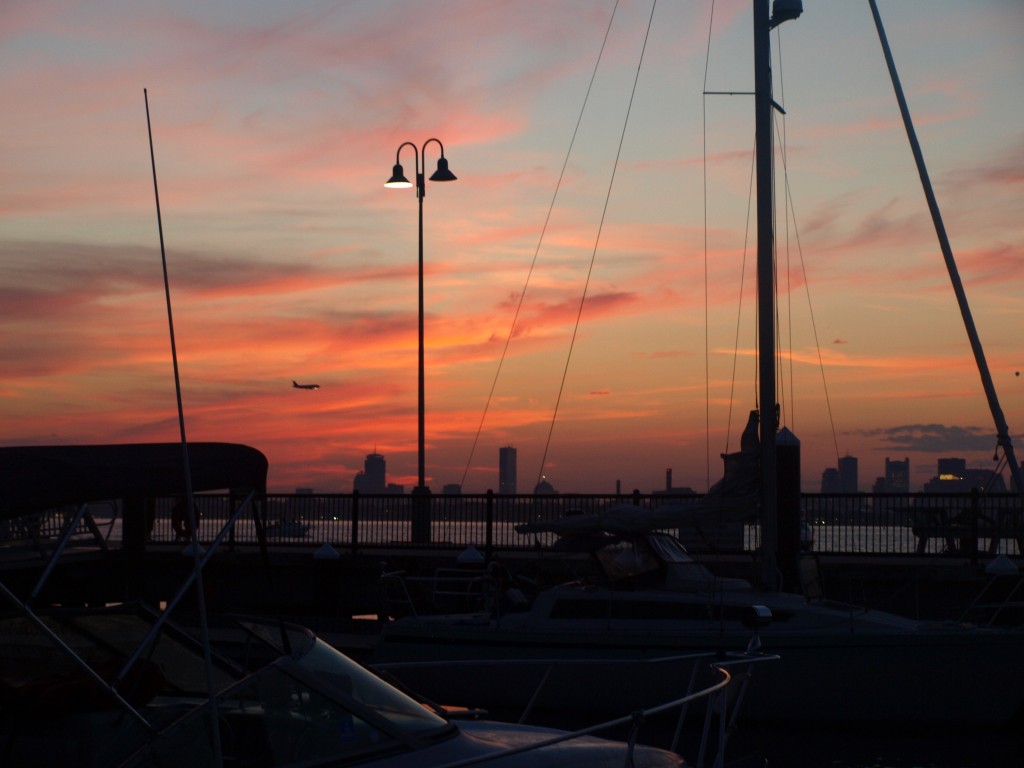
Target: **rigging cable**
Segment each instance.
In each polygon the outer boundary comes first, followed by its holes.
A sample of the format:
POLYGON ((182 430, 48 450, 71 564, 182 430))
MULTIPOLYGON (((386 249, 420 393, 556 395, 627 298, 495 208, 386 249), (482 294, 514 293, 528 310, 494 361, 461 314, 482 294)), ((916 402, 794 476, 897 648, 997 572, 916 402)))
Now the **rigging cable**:
MULTIPOLYGON (((742 320, 743 289, 750 243, 751 221, 754 211, 754 188, 756 177, 756 148, 752 147, 750 171, 748 186, 748 201, 741 266, 740 285, 740 294, 737 309, 732 372, 726 433, 725 453, 729 453, 729 437, 731 433, 732 406, 735 401, 735 391, 739 358, 739 349, 742 320)), ((758 382, 759 368, 755 365, 753 381, 753 398, 755 405, 755 409, 759 410, 758 398, 759 394, 758 382)), ((757 332, 755 326, 753 346, 757 347, 757 332)))
POLYGON ((786 152, 783 147, 782 156, 785 193, 788 200, 788 205, 792 211, 793 221, 793 230, 805 293, 807 300, 810 323, 817 355, 827 413, 838 463, 839 450, 835 425, 831 405, 824 364, 810 290, 810 284, 802 249, 802 245, 796 220, 795 209, 789 184, 786 152))
MULTIPOLYGON (((795 376, 793 371, 792 308, 792 293, 789 279, 791 272, 789 260, 789 239, 791 222, 807 302, 811 328, 820 371, 827 415, 834 446, 837 464, 840 457, 836 429, 829 394, 820 342, 817 329, 806 266, 802 250, 793 199, 788 174, 788 161, 785 112, 778 130, 781 139, 779 153, 782 162, 783 178, 784 206, 786 212, 787 308, 788 318, 790 384, 789 388, 791 425, 795 427, 795 376)), ((781 33, 777 27, 777 47, 779 63, 781 103, 785 105, 784 94, 784 79, 783 75, 781 33)))
POLYGON ((609 203, 633 103, 656 8, 658 0, 653 0, 651 10, 629 100, 609 183, 607 189, 603 208, 583 290, 580 300, 576 319, 553 413, 540 465, 537 481, 539 485, 544 475, 544 469, 554 427, 565 386, 569 367, 579 328, 583 310, 609 203))
MULTIPOLYGON (((708 37, 708 47, 703 94, 704 190, 704 205, 705 339, 706 415, 706 450, 708 485, 710 489, 710 391, 709 296, 707 239, 707 204, 708 195, 707 172, 707 118, 706 113, 707 95, 753 95, 749 93, 736 91, 708 91, 707 84, 712 30, 709 24, 708 37)), ((756 150, 752 140, 748 194, 748 201, 739 285, 740 289, 737 308, 732 364, 725 430, 724 454, 729 454, 729 449, 739 355, 740 336, 742 327, 743 289, 750 243, 751 217, 753 212, 754 184, 756 172, 756 150)), ((753 381, 755 409, 757 408, 758 390, 757 377, 759 372, 756 367, 753 381)), ((754 347, 757 345, 757 335, 755 327, 754 347)), ((712 2, 712 16, 715 9, 712 2)))
MULTIPOLYGON (((783 206, 785 226, 785 256, 786 308, 787 320, 786 324, 789 378, 789 425, 795 430, 795 381, 793 367, 793 334, 792 295, 789 234, 790 214, 787 195, 783 194, 783 206)), ((785 381, 781 372, 786 368, 782 364, 783 346, 781 342, 782 326, 779 317, 780 308, 777 301, 776 306, 777 360, 776 370, 780 372, 777 378, 780 395, 778 399, 781 406, 780 425, 787 423, 785 381)), ((780 105, 785 106, 782 54, 781 28, 776 26, 776 44, 774 48, 778 58, 780 105)), ((783 110, 781 118, 775 114, 776 131, 780 138, 779 145, 779 155, 785 154, 786 140, 786 118, 783 110)), ((777 237, 774 242, 776 252, 775 256, 777 267, 779 242, 777 237)), ((773 207, 773 215, 777 215, 777 209, 773 207)), ((783 173, 787 168, 783 161, 783 173)), ((778 280, 778 273, 776 268, 776 280, 778 280)), ((778 232, 776 219, 775 224, 778 232)))
POLYGON ((465 485, 466 478, 472 465, 472 461, 497 384, 525 298, 539 254, 566 171, 569 161, 590 96, 616 14, 619 4, 616 0, 591 76, 586 92, 555 188, 533 256, 525 283, 521 292, 505 342, 499 362, 470 451, 466 467, 462 475, 461 486, 465 485))

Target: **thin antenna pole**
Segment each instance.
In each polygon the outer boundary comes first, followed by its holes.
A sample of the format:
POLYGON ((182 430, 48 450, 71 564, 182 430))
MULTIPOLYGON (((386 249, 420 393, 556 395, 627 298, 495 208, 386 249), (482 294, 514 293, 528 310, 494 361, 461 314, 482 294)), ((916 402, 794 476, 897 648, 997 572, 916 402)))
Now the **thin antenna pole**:
POLYGON ((167 312, 179 425, 186 496, 186 507, 185 514, 191 530, 191 549, 196 583, 197 601, 205 663, 214 752, 217 766, 223 765, 222 750, 216 704, 216 691, 213 678, 211 646, 207 619, 198 532, 198 522, 195 509, 190 462, 187 443, 177 355, 164 239, 148 99, 148 91, 144 87, 144 96, 154 189, 167 312))
POLYGON ((966 295, 951 248, 905 97, 875 0, 869 0, 874 20, 904 124, 944 259, 959 306, 997 432, 997 445, 1002 447, 1014 482, 1020 495, 1024 498, 1024 484, 1020 467, 1015 456, 1007 424, 1000 405, 966 295))

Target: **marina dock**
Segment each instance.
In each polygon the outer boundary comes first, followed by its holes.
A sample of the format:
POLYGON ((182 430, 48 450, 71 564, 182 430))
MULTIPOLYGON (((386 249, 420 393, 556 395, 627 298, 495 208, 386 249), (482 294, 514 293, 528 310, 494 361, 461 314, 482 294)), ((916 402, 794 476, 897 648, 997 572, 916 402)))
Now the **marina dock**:
MULTIPOLYGON (((292 616, 320 627, 346 624, 352 617, 377 614, 379 576, 392 570, 426 578, 440 569, 475 567, 457 561, 471 547, 485 561, 498 560, 509 570, 545 585, 585 577, 589 566, 586 555, 558 550, 549 539, 515 534, 517 521, 603 507, 616 497, 578 496, 437 496, 432 499, 429 541, 412 541, 410 497, 342 495, 268 495, 254 507, 263 520, 302 520, 294 535, 267 536, 261 546, 250 515, 241 515, 207 566, 206 595, 210 611, 292 616)), ((976 601, 985 606, 1006 599, 1020 579, 1019 499, 1016 495, 912 494, 897 498, 867 494, 811 495, 804 497, 804 520, 813 537, 800 556, 804 593, 927 619, 958 619, 976 601), (999 557, 1006 573, 992 573, 991 563, 999 557), (995 519, 1005 524, 996 539, 990 527, 995 519)), ((192 566, 172 523, 173 498, 94 503, 70 539, 69 546, 38 599, 69 605, 90 605, 138 598, 159 606, 192 566), (140 516, 123 514, 125 504, 148 508, 148 528, 142 531, 127 522, 140 516)), ((0 564, 5 582, 17 594, 28 594, 40 576, 69 511, 55 510, 17 528, 8 522, 0 547, 0 564)), ((756 526, 748 526, 736 537, 736 548, 711 551, 689 542, 691 553, 718 575, 756 581, 759 569, 756 526)), ((207 546, 222 528, 233 500, 227 493, 197 496, 202 511, 199 542, 207 546)), ((667 501, 661 494, 625 496, 642 508, 667 501)))

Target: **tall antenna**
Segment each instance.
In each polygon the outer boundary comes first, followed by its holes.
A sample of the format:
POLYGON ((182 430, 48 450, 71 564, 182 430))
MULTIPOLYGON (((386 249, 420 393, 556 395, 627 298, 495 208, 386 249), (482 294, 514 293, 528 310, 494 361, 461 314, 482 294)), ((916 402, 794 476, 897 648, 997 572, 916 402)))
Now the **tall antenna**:
POLYGON ((222 751, 216 703, 216 691, 213 678, 211 647, 207 618, 198 533, 198 522, 195 509, 191 470, 187 442, 174 330, 167 264, 158 189, 154 150, 147 91, 144 87, 144 96, 154 189, 165 293, 179 425, 185 486, 185 513, 191 533, 190 542, 197 595, 197 602, 206 670, 207 685, 214 751, 217 765, 222 765, 222 751))

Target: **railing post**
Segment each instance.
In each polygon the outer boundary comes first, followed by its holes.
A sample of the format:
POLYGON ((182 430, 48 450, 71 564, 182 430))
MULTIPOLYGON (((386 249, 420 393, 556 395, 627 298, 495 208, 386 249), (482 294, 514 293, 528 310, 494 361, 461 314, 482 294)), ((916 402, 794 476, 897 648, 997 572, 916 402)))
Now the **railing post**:
POLYGON ((494 493, 492 489, 488 489, 486 494, 485 541, 485 558, 489 563, 492 557, 493 545, 494 500, 494 493))
POLYGON ((152 534, 154 511, 155 499, 148 497, 136 496, 138 497, 128 497, 122 500, 122 547, 123 551, 136 555, 142 554, 146 547, 146 541, 152 534))
POLYGON ((641 504, 640 492, 639 489, 634 489, 632 493, 633 505, 636 506, 640 506, 641 504))
POLYGON ((978 562, 978 542, 979 528, 980 506, 980 493, 978 487, 972 487, 971 492, 970 540, 967 544, 967 552, 970 556, 972 566, 976 566, 978 562))
MULTIPOLYGON (((227 502, 227 514, 229 518, 233 512, 244 498, 244 495, 240 494, 239 490, 233 488, 229 490, 227 502)), ((236 527, 232 525, 228 535, 227 548, 228 552, 234 552, 236 545, 236 527)))
POLYGON ((430 488, 426 486, 416 486, 411 493, 411 538, 413 544, 431 544, 431 521, 432 505, 430 488))
POLYGON ((358 490, 353 490, 352 496, 351 515, 351 529, 350 533, 351 541, 351 552, 353 556, 357 554, 358 545, 359 501, 360 495, 358 490))

